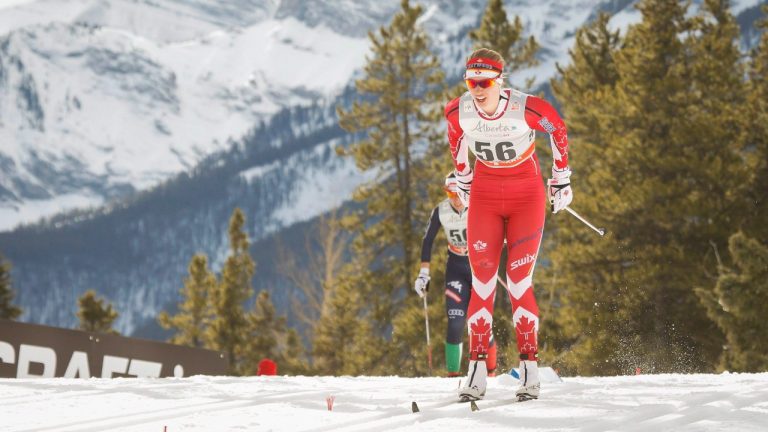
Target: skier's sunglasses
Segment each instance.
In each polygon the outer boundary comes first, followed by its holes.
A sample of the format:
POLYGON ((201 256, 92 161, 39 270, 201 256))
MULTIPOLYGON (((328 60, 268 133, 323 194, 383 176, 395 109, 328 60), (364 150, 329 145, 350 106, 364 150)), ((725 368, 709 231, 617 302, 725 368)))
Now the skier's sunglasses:
POLYGON ((491 79, 475 80, 469 79, 465 79, 465 82, 468 88, 473 89, 477 87, 484 88, 488 88, 494 86, 496 83, 497 78, 493 78, 491 79))

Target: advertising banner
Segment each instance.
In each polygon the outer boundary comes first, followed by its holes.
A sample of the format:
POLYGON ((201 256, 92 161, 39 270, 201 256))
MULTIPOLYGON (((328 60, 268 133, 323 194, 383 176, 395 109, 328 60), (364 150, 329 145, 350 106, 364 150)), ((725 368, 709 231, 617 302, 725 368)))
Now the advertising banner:
POLYGON ((226 375, 228 363, 225 353, 147 340, 23 323, 0 319, 0 378, 62 377, 77 378, 104 377, 182 377, 196 375, 226 375))

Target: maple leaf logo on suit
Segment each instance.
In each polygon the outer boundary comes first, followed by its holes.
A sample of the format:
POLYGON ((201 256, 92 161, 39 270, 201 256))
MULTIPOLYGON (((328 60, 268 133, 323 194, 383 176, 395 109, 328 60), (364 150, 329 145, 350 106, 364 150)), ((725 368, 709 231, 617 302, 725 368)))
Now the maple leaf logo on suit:
POLYGON ((528 317, 524 316, 521 317, 516 326, 516 331, 518 343, 521 352, 536 352, 536 322, 528 319, 528 317))
POLYGON ((472 351, 477 352, 479 347, 482 346, 487 350, 490 344, 491 332, 491 327, 490 323, 486 321, 484 317, 481 317, 474 322, 470 324, 470 344, 472 351))

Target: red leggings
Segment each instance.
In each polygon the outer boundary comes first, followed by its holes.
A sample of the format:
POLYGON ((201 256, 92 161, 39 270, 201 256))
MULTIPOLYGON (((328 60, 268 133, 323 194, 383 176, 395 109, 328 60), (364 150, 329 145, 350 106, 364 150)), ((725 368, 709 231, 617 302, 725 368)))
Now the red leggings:
POLYGON ((471 187, 468 218, 468 232, 469 258, 473 273, 472 292, 468 308, 468 328, 470 339, 470 359, 475 360, 484 357, 487 352, 492 333, 493 309, 501 250, 506 239, 508 258, 506 270, 507 290, 511 302, 518 347, 522 359, 537 360, 538 307, 533 292, 533 273, 542 236, 545 217, 545 190, 538 159, 534 155, 519 166, 512 168, 489 168, 480 162, 476 162, 474 178, 471 187))

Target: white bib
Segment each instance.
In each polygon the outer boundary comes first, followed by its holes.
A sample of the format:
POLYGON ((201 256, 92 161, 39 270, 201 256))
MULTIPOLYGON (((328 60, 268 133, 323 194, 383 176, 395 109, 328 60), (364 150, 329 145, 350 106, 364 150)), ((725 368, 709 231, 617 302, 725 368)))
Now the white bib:
POLYGON ((446 236, 448 242, 448 246, 451 251, 458 255, 467 255, 467 212, 465 208, 461 213, 457 213, 451 205, 449 199, 442 200, 438 207, 438 215, 446 236))
POLYGON ((500 110, 492 117, 481 115, 468 91, 460 99, 459 123, 464 133, 463 139, 475 156, 487 166, 495 168, 506 168, 518 165, 532 155, 535 148, 535 131, 529 127, 525 119, 525 103, 528 95, 513 89, 502 89, 501 96, 508 98, 500 100, 500 110))

